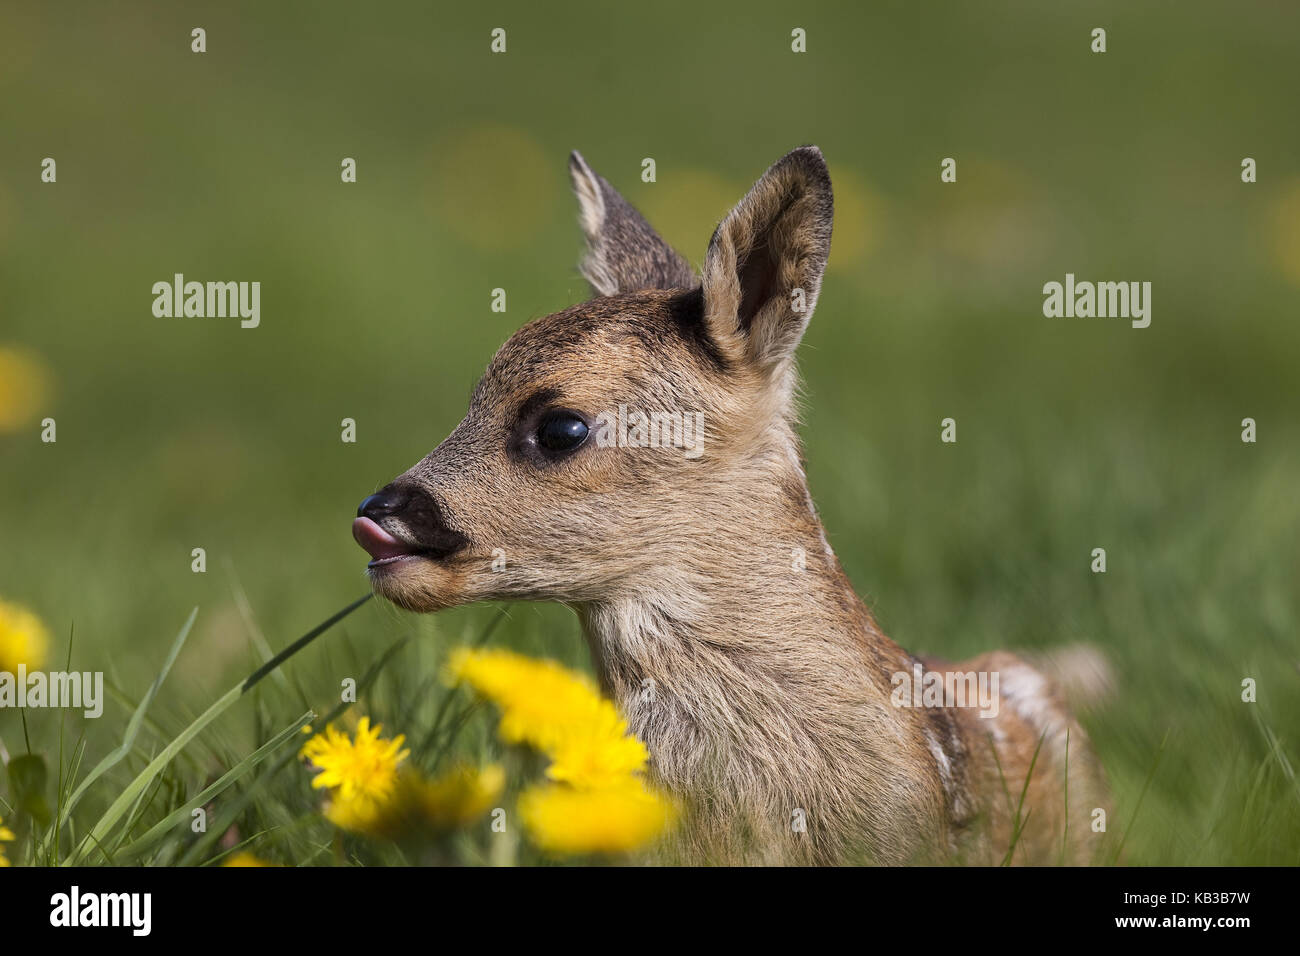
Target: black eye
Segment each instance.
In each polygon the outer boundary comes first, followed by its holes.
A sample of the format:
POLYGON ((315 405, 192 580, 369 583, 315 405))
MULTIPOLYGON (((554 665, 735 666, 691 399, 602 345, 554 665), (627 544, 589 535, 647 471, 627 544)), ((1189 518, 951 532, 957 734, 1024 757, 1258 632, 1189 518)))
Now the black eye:
POLYGON ((586 439, 589 429, 584 421, 571 413, 559 412, 548 415, 540 424, 537 431, 537 442, 544 449, 554 452, 568 451, 576 448, 586 439))

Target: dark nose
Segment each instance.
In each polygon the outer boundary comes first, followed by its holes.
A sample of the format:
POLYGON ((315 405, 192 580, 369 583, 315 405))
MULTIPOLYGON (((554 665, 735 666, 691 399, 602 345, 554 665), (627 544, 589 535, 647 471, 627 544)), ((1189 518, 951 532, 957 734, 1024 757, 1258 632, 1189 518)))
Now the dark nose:
POLYGON ((404 491, 390 486, 365 498, 358 507, 357 516, 375 519, 391 515, 399 511, 407 504, 409 497, 404 491))

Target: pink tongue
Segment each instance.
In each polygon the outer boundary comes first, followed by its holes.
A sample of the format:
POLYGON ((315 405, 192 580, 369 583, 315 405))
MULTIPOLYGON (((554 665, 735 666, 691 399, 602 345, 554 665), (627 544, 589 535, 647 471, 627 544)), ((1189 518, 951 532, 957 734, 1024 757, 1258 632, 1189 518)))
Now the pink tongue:
POLYGON ((352 533, 357 542, 373 559, 378 560, 410 554, 411 549, 385 531, 371 519, 364 517, 357 517, 352 524, 352 533))

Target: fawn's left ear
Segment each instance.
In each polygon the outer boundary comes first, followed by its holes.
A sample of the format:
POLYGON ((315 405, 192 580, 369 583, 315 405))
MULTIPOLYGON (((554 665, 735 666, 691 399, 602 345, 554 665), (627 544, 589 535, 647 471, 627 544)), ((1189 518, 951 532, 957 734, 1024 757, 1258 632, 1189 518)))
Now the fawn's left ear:
POLYGON ((730 360, 751 362, 769 370, 793 356, 814 310, 830 246, 833 204, 829 173, 819 148, 806 145, 787 154, 769 169, 717 228, 710 242, 703 268, 704 318, 714 341, 730 360))
POLYGON ((582 227, 588 242, 588 251, 580 269, 597 294, 606 296, 645 289, 694 288, 698 282, 689 263, 661 238, 634 207, 603 178, 594 172, 578 152, 570 155, 569 168, 574 189, 579 201, 582 227))

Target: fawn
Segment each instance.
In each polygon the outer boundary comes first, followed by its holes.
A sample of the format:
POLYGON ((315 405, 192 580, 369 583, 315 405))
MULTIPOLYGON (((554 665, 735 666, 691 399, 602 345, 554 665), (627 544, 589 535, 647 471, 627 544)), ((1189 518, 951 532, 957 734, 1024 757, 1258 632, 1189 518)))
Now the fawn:
POLYGON ((807 486, 795 427, 795 352, 816 305, 831 238, 833 193, 823 155, 804 146, 778 160, 716 228, 699 276, 576 151, 569 164, 588 250, 582 269, 596 296, 581 305, 527 323, 499 350, 476 387, 465 419, 434 451, 360 505, 352 532, 368 554, 372 588, 403 609, 426 612, 483 600, 548 600, 570 605, 578 615, 602 685, 650 751, 652 778, 687 805, 687 819, 662 859, 727 863, 998 862, 1015 843, 1014 862, 1084 861, 1091 853, 1093 811, 1105 797, 1103 776, 1060 691, 1046 674, 1007 652, 993 652, 958 666, 956 671, 997 675, 995 715, 962 706, 900 706, 896 675, 945 670, 940 662, 919 660, 884 636, 829 547, 807 486), (704 454, 600 437, 622 408, 700 416, 704 454))

